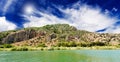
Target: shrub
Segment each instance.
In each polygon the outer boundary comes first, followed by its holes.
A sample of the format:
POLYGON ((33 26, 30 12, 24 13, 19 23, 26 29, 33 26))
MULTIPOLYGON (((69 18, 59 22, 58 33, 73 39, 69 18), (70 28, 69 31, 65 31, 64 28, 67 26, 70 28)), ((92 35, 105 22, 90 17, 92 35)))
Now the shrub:
POLYGON ((23 48, 12 48, 11 51, 28 51, 29 49, 25 47, 21 47, 23 48))
POLYGON ((45 43, 41 43, 37 46, 40 47, 46 47, 45 43))
POLYGON ((0 48, 4 48, 4 46, 2 45, 0 45, 0 48))
POLYGON ((101 42, 91 42, 91 44, 89 45, 94 46, 104 46, 108 44, 101 42))
POLYGON ((14 47, 10 44, 2 44, 4 45, 0 45, 0 48, 10 48, 14 47))
POLYGON ((72 47, 76 47, 77 46, 76 42, 69 42, 69 46, 72 47))
POLYGON ((74 42, 58 42, 57 45, 58 47, 62 47, 60 46, 65 47, 76 47, 78 45, 74 42))

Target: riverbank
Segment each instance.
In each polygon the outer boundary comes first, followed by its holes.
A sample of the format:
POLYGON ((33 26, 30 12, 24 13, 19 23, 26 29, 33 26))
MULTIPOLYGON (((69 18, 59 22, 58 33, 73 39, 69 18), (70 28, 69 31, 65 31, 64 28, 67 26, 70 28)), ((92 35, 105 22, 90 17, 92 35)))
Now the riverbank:
POLYGON ((91 47, 19 47, 5 48, 0 48, 0 51, 46 51, 49 50, 47 51, 58 50, 120 50, 120 46, 93 46, 91 47))

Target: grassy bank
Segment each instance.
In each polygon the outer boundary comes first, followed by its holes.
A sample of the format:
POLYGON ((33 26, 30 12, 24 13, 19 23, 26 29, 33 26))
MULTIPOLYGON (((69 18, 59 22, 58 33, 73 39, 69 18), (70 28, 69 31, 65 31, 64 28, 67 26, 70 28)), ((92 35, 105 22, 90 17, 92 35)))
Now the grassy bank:
POLYGON ((0 48, 0 51, 46 51, 59 50, 120 50, 120 47, 118 46, 95 46, 91 47, 19 47, 5 48, 0 48))

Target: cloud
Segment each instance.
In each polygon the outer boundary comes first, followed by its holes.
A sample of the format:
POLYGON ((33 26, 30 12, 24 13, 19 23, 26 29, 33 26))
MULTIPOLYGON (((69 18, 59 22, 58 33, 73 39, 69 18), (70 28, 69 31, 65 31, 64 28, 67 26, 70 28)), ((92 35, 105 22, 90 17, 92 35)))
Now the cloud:
POLYGON ((56 24, 60 23, 64 24, 64 23, 68 24, 72 24, 64 19, 61 19, 51 14, 47 14, 39 12, 40 15, 41 13, 42 17, 38 18, 40 17, 32 16, 24 16, 27 20, 31 20, 29 22, 24 24, 25 29, 27 27, 38 27, 43 26, 49 24, 56 24))
POLYGON ((120 26, 112 26, 110 27, 103 32, 100 33, 120 33, 120 26))
POLYGON ((0 0, 0 9, 3 13, 1 14, 3 15, 7 14, 5 13, 12 10, 14 9, 12 8, 16 3, 18 0, 0 0))
POLYGON ((62 23, 69 24, 76 27, 77 28, 81 30, 85 30, 93 32, 106 28, 111 27, 117 22, 117 19, 114 17, 110 17, 106 14, 102 13, 100 8, 93 8, 87 5, 78 5, 78 2, 77 5, 73 5, 73 8, 65 8, 67 9, 58 8, 61 12, 65 13, 65 14, 64 18, 59 18, 51 14, 43 13, 42 13, 38 11, 35 12, 39 13, 42 17, 30 16, 25 15, 26 19, 30 20, 28 21, 30 22, 25 23, 24 26, 25 27, 36 27, 43 26, 49 24, 53 24, 62 23), (77 8, 79 9, 74 9, 77 8))
POLYGON ((8 0, 5 5, 4 8, 5 13, 6 12, 8 8, 12 3, 13 0, 8 0))
POLYGON ((109 32, 110 30, 110 33, 120 33, 120 26, 118 27, 115 28, 117 29, 112 29, 106 30, 109 32))
POLYGON ((106 28, 111 26, 115 23, 117 22, 116 19, 117 18, 112 18, 100 12, 102 11, 98 8, 92 8, 86 5, 82 6, 81 7, 81 8, 77 10, 75 9, 69 9, 63 10, 63 11, 70 16, 66 17, 68 18, 68 20, 72 21, 74 23, 78 29, 81 29, 90 31, 94 32, 98 30, 106 28))
POLYGON ((14 24, 8 21, 7 21, 5 17, 0 17, 0 31, 13 30, 17 28, 18 27, 14 24))
POLYGON ((113 8, 112 11, 116 11, 115 12, 119 10, 115 8, 113 8))

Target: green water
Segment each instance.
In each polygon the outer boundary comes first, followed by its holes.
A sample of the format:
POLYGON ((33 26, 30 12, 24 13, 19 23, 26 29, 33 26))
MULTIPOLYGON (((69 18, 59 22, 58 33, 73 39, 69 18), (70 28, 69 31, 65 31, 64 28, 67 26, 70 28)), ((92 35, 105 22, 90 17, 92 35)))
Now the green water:
POLYGON ((120 62, 120 50, 63 50, 59 51, 15 51, 7 52, 1 51, 0 54, 0 62, 120 62))

